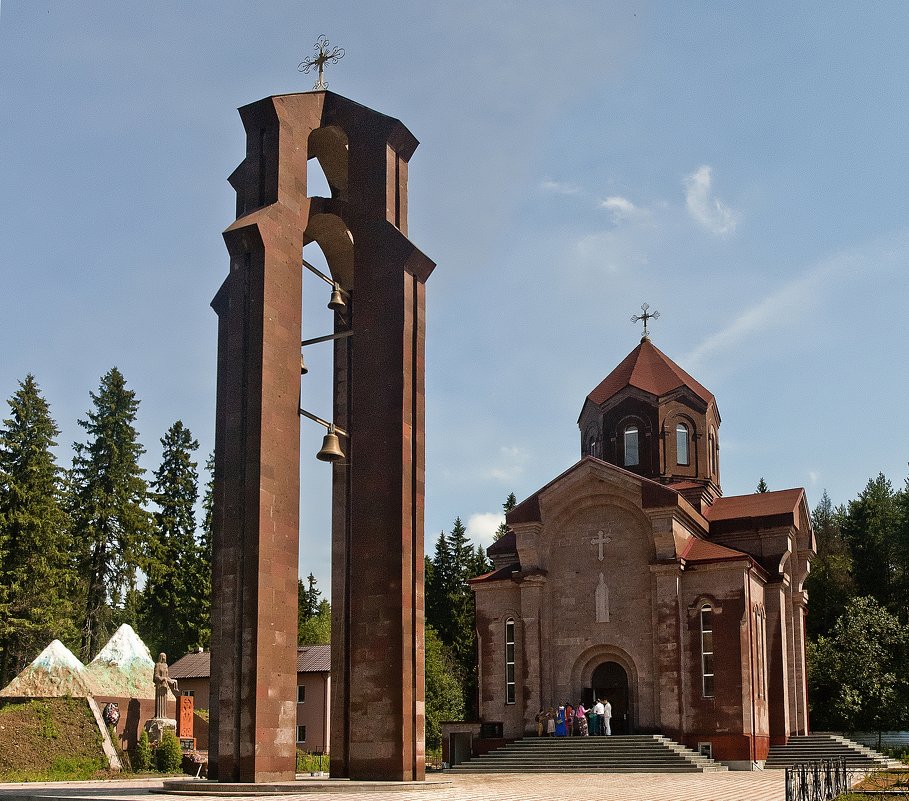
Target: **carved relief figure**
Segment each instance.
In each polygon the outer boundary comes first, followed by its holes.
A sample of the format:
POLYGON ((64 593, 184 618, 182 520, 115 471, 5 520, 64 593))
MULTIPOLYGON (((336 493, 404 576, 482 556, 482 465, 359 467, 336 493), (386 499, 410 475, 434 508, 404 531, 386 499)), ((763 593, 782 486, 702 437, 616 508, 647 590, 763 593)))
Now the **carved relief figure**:
POLYGON ((595 591, 595 607, 596 623, 610 622, 609 611, 609 593, 608 588, 605 582, 602 571, 599 575, 599 582, 595 591))

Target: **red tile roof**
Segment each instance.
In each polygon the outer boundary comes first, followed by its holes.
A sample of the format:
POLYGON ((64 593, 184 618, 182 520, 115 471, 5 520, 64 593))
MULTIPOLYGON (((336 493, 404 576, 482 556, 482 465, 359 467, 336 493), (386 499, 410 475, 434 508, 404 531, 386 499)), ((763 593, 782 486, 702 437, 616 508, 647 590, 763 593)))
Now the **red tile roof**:
POLYGON ((694 537, 691 537, 679 557, 687 562, 711 562, 744 559, 751 559, 748 555, 742 552, 711 542, 694 537))
POLYGON ((511 579, 514 572, 520 572, 520 567, 516 564, 508 565, 468 580, 468 583, 483 583, 487 582, 511 579))
POLYGON ((664 354, 648 340, 643 340, 587 397, 594 403, 600 406, 627 386, 632 386, 656 396, 662 396, 682 386, 687 387, 706 403, 712 402, 715 398, 711 393, 664 354))
MULTIPOLYGON (((205 651, 200 653, 191 653, 182 657, 169 667, 169 674, 173 679, 210 678, 210 651, 205 651)), ((305 672, 330 672, 330 645, 298 646, 296 665, 298 673, 305 672)))
POLYGON ((706 511, 705 515, 710 522, 714 522, 745 518, 764 517, 795 514, 804 493, 802 488, 784 490, 738 496, 723 497, 716 500, 712 506, 706 511))

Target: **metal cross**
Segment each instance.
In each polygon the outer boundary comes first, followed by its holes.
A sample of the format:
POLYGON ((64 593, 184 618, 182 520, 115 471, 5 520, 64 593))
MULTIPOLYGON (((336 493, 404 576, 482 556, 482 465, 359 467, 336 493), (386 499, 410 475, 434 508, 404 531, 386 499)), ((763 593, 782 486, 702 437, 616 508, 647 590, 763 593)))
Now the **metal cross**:
POLYGON ((313 88, 314 90, 319 91, 327 89, 328 84, 324 81, 324 65, 329 62, 336 64, 345 54, 345 49, 336 47, 330 49, 330 42, 323 33, 318 39, 313 48, 316 52, 317 56, 305 58, 298 66, 298 71, 308 74, 313 67, 318 67, 318 79, 313 88))
POLYGON ((641 305, 642 315, 633 315, 631 318, 631 322, 636 323, 640 321, 644 323, 642 341, 650 338, 647 324, 648 319, 657 319, 660 317, 660 313, 657 309, 653 313, 649 313, 649 304, 645 302, 641 305))

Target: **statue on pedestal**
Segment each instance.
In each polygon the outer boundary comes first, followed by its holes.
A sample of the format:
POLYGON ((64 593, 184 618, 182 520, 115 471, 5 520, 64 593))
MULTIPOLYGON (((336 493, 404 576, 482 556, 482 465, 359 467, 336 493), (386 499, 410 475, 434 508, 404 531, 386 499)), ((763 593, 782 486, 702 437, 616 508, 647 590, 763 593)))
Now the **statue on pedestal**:
POLYGON ((155 666, 153 678, 155 687, 155 717, 147 722, 145 728, 148 733, 152 743, 160 742, 164 729, 170 728, 176 731, 176 720, 167 716, 167 697, 170 692, 177 693, 178 689, 177 681, 170 678, 165 653, 161 653, 155 666))

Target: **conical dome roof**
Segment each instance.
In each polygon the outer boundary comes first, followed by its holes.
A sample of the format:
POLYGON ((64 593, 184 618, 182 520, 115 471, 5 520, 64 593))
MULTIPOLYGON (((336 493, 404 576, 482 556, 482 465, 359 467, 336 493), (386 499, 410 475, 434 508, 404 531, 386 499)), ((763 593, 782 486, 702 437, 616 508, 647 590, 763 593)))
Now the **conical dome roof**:
POLYGON ((709 405, 714 399, 714 395, 705 388, 655 346, 646 337, 588 396, 589 400, 599 406, 603 404, 629 385, 658 397, 684 386, 709 405))

